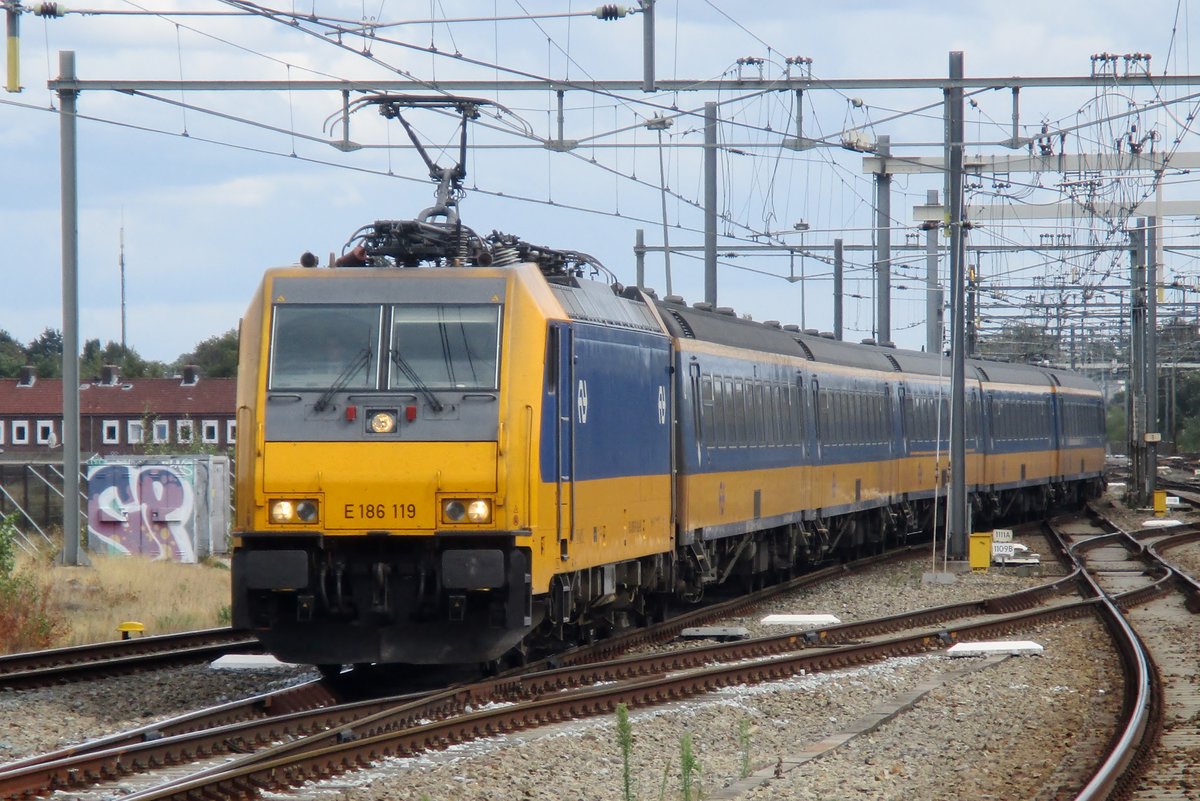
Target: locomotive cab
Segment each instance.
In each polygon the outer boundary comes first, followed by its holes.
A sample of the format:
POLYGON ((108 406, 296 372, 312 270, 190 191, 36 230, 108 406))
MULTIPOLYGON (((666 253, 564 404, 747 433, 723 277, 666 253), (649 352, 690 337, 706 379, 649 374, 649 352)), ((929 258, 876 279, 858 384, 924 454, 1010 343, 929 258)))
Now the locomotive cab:
POLYGON ((528 268, 436 268, 425 270, 271 270, 244 321, 238 408, 244 434, 239 445, 238 528, 233 561, 234 625, 255 631, 269 649, 283 659, 302 663, 469 662, 493 660, 515 646, 533 625, 528 497, 508 489, 528 480, 529 462, 504 452, 511 410, 537 403, 524 372, 538 371, 545 336, 537 299, 528 289, 528 268))

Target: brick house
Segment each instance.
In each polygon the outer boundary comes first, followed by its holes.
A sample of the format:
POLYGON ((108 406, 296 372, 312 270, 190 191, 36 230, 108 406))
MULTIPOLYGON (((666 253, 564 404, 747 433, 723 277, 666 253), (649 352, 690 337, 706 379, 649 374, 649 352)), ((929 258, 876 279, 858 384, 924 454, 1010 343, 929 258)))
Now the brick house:
MULTIPOLYGON (((105 367, 100 379, 80 384, 80 449, 83 460, 92 455, 134 454, 139 444, 179 445, 187 448, 197 442, 223 449, 236 442, 236 378, 201 378, 198 368, 186 367, 182 376, 170 378, 142 378, 122 380, 116 367, 105 367)), ((31 367, 25 367, 18 379, 0 379, 0 462, 41 461, 62 443, 62 379, 37 378, 31 367)))

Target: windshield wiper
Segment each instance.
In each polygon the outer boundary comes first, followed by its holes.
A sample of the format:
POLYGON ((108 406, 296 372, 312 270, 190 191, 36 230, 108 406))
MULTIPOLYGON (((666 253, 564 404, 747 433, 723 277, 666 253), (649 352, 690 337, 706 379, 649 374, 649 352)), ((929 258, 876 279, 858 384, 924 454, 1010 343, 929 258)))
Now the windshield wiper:
POLYGON ((422 394, 434 412, 441 412, 444 407, 407 361, 400 355, 398 349, 391 349, 390 353, 392 360, 416 390, 422 394))
POLYGON ((334 395, 348 384, 352 377, 369 364, 372 350, 368 347, 359 352, 355 358, 350 362, 334 380, 330 386, 318 399, 314 405, 314 411, 322 412, 332 407, 331 401, 334 395))

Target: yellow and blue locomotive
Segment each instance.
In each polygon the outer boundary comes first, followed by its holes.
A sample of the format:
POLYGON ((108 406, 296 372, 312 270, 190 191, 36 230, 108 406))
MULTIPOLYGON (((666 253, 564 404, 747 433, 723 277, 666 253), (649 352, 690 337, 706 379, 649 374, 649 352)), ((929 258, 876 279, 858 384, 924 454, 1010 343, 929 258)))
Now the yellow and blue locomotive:
MULTIPOLYGON (((233 619, 284 660, 328 666, 352 663, 475 663, 522 656, 531 645, 558 645, 602 635, 660 614, 670 599, 697 600, 714 584, 748 586, 829 559, 929 531, 945 506, 938 493, 946 467, 948 383, 936 356, 838 341, 619 285, 585 254, 536 246, 496 233, 484 240, 457 222, 380 221, 360 231, 337 266, 270 269, 242 321, 238 395, 237 497, 233 565, 233 619)), ((977 517, 1000 520, 1093 495, 1102 487, 1103 403, 1096 386, 1077 375, 1034 367, 970 362, 966 411, 969 491, 977 517)))

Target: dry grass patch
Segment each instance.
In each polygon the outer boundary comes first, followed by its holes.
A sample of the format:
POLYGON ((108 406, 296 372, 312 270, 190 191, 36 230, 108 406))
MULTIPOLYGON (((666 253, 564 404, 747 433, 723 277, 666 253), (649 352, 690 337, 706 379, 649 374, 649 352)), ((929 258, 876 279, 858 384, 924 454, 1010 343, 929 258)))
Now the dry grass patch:
POLYGON ((111 557, 91 554, 92 567, 66 567, 54 564, 46 557, 21 559, 18 569, 31 575, 48 594, 50 607, 62 617, 66 632, 55 645, 74 645, 120 639, 115 627, 126 620, 144 623, 146 636, 217 627, 229 624, 230 574, 227 566, 218 561, 190 564, 154 561, 133 557, 111 557))

